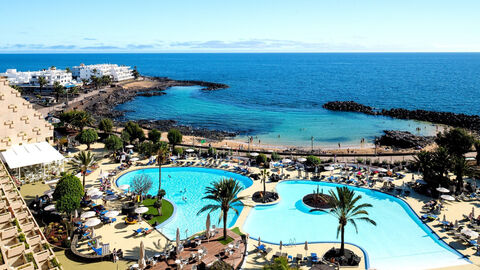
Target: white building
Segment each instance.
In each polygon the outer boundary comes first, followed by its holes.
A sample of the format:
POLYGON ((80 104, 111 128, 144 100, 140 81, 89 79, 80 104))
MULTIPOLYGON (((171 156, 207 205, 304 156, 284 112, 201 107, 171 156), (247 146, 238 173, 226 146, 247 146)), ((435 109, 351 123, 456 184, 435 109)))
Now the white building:
POLYGON ((120 66, 116 64, 104 64, 86 65, 82 64, 79 66, 74 66, 72 69, 72 76, 78 80, 90 80, 91 76, 101 77, 104 76, 110 76, 113 81, 122 81, 135 78, 132 74, 132 69, 128 66, 120 66))
POLYGON ((5 73, 0 73, 0 76, 6 77, 10 84, 14 85, 18 85, 24 87, 40 87, 38 82, 40 77, 44 77, 48 83, 43 87, 48 88, 52 88, 55 82, 59 82, 61 85, 65 86, 76 85, 77 83, 73 78, 71 73, 70 73, 65 70, 59 70, 53 67, 49 69, 38 71, 30 71, 22 72, 15 69, 7 69, 5 73))

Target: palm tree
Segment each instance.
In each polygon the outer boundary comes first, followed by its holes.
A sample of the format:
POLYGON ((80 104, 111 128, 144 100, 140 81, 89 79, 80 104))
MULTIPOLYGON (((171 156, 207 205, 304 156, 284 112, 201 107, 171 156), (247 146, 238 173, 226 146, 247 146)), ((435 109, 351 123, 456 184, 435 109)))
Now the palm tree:
MULTIPOLYGON (((337 238, 339 233, 341 234, 341 242, 340 255, 343 256, 345 251, 344 246, 344 236, 345 226, 350 222, 353 226, 358 234, 358 230, 356 221, 364 221, 376 226, 376 222, 372 220, 368 217, 368 212, 364 209, 367 208, 372 207, 372 205, 367 203, 356 205, 356 203, 363 197, 360 195, 356 195, 356 193, 352 190, 347 187, 336 187, 336 193, 332 190, 329 191, 331 197, 329 201, 330 206, 333 207, 327 212, 337 218, 338 218, 339 224, 337 230, 337 238)), ((325 210, 321 209, 314 209, 310 212, 317 211, 321 211, 326 212, 325 210)))
POLYGON ((265 169, 264 168, 261 172, 262 179, 263 185, 263 203, 265 203, 266 195, 266 178, 271 174, 265 169))
POLYGON ((463 191, 463 179, 464 175, 469 176, 473 173, 473 169, 471 165, 467 162, 465 158, 463 156, 461 157, 455 157, 453 161, 453 171, 455 172, 456 178, 456 192, 458 193, 462 193, 463 191))
POLYGON ((164 196, 166 195, 166 191, 163 189, 158 190, 157 199, 154 204, 154 207, 157 208, 158 214, 160 216, 162 216, 162 207, 163 201, 162 201, 164 196))
POLYGON ((95 155, 93 154, 89 151, 81 151, 81 152, 74 156, 72 160, 69 162, 75 170, 80 170, 82 175, 83 175, 83 185, 85 191, 85 183, 86 173, 89 168, 90 168, 97 163, 96 162, 95 155))
POLYGON ((63 94, 64 92, 64 86, 62 85, 57 81, 55 81, 53 86, 56 98, 56 102, 58 103, 60 94, 63 94))
POLYGON ((47 83, 47 81, 45 77, 41 76, 37 78, 39 79, 38 80, 40 93, 42 93, 43 86, 44 87, 47 83))
POLYGON ((212 212, 216 210, 221 210, 221 214, 219 218, 219 223, 223 216, 223 223, 224 227, 223 232, 223 236, 226 241, 227 237, 227 218, 228 212, 231 208, 237 215, 239 210, 233 207, 236 202, 237 203, 246 198, 244 197, 237 197, 242 188, 237 181, 232 178, 225 178, 213 183, 211 187, 206 187, 205 194, 208 194, 202 198, 204 199, 208 199, 217 203, 215 204, 209 204, 204 206, 197 214, 198 215, 208 210, 212 212))
MULTIPOLYGON (((168 154, 168 145, 166 144, 161 143, 157 152, 157 162, 159 169, 159 184, 158 192, 159 194, 162 189, 161 188, 161 167, 166 161, 168 154)), ((158 194, 157 196, 159 196, 158 194)))

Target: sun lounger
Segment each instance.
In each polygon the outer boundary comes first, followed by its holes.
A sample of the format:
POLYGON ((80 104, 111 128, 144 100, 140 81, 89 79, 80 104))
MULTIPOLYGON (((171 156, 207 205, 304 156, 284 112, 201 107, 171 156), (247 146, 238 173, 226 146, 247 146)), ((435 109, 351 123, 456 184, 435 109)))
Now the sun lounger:
POLYGON ((139 228, 135 230, 132 231, 134 231, 134 235, 136 235, 142 233, 144 229, 143 228, 139 228))

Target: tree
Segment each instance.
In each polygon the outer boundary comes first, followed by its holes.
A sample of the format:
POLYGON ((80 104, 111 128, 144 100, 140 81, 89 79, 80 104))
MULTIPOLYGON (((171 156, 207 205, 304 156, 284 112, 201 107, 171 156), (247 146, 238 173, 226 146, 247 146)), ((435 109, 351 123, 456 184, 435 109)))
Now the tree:
POLYGON ((227 223, 228 211, 231 210, 238 214, 238 210, 233 206, 238 203, 246 197, 237 197, 242 188, 238 182, 232 178, 225 178, 213 183, 211 187, 206 187, 205 194, 208 194, 202 198, 205 199, 212 200, 216 204, 209 204, 204 206, 197 214, 198 215, 208 210, 212 212, 220 209, 221 213, 219 222, 223 217, 223 226, 224 224, 223 236, 226 241, 227 237, 227 223))
POLYGON ((111 151, 115 151, 119 150, 123 148, 123 142, 121 138, 115 135, 111 135, 105 139, 104 144, 105 142, 105 147, 106 149, 111 151))
POLYGON ((138 147, 138 152, 148 158, 150 158, 156 151, 156 145, 153 143, 149 141, 145 141, 141 143, 140 143, 138 147))
POLYGON ((175 146, 175 145, 181 143, 182 141, 183 136, 182 135, 178 129, 173 129, 173 128, 169 130, 167 136, 169 142, 172 146, 172 150, 175 146))
POLYGON ((271 157, 271 158, 273 161, 277 161, 281 159, 280 155, 276 152, 272 152, 271 157))
POLYGON ((161 137, 161 133, 160 131, 156 129, 153 129, 148 132, 148 139, 154 143, 158 143, 160 141, 161 137))
POLYGON ((110 84, 112 80, 110 76, 104 75, 100 78, 100 84, 105 86, 110 84))
POLYGON ((65 89, 66 88, 57 81, 55 81, 53 87, 56 98, 56 101, 58 104, 59 100, 59 96, 64 93, 65 89))
POLYGON ((216 148, 210 147, 208 149, 208 155, 211 156, 215 156, 217 152, 216 148))
POLYGON ((434 151, 430 152, 426 151, 419 152, 414 158, 414 166, 423 174, 423 178, 432 189, 437 188, 439 185, 444 186, 448 185, 450 181, 448 175, 449 170, 452 166, 451 158, 449 154, 445 148, 439 147, 434 151))
POLYGON ((93 129, 83 129, 76 137, 76 138, 80 143, 88 145, 87 146, 87 150, 90 150, 90 146, 92 142, 93 144, 97 139, 98 141, 98 136, 97 132, 93 129))
POLYGON ((441 147, 445 148, 452 158, 451 161, 453 165, 452 168, 456 176, 456 182, 457 192, 462 192, 463 186, 463 176, 465 172, 466 167, 466 163, 465 159, 464 154, 470 151, 472 146, 474 142, 474 138, 464 129, 459 128, 455 128, 450 130, 443 133, 439 133, 435 139, 435 142, 441 147))
POLYGON ((132 181, 131 188, 135 194, 139 194, 141 198, 148 193, 153 184, 153 182, 151 178, 146 174, 141 174, 135 176, 132 181))
POLYGON ((263 185, 263 203, 265 203, 266 195, 266 180, 268 176, 269 178, 270 173, 266 169, 262 169, 264 170, 261 170, 261 173, 263 185))
POLYGON ((121 134, 121 139, 122 139, 124 143, 129 143, 130 141, 130 134, 125 130, 123 130, 121 134))
POLYGON ((154 204, 154 207, 157 208, 158 215, 161 216, 163 215, 162 212, 163 197, 166 195, 166 191, 164 189, 160 189, 157 194, 157 199, 154 204))
POLYGON ((74 211, 80 207, 80 202, 84 194, 83 188, 81 183, 79 179, 71 174, 64 174, 59 181, 56 186, 53 195, 54 200, 56 200, 56 209, 60 212, 66 213, 67 215, 71 215, 74 211))
POLYGON ((101 82, 101 79, 94 75, 93 74, 90 78, 91 83, 94 85, 95 89, 99 89, 98 88, 101 82))
POLYGON ((130 143, 132 143, 135 139, 139 139, 141 141, 145 140, 145 135, 143 129, 136 123, 132 121, 128 121, 125 126, 124 131, 125 131, 129 134, 130 138, 130 143))
MULTIPOLYGON (((362 197, 361 195, 356 195, 356 193, 352 190, 347 187, 336 187, 336 193, 332 190, 329 191, 331 197, 329 203, 332 208, 327 212, 338 219, 339 224, 337 228, 337 238, 340 233, 341 237, 341 242, 340 255, 344 255, 345 251, 344 244, 344 238, 345 228, 348 223, 351 223, 354 227, 358 234, 358 230, 356 222, 361 221, 369 223, 376 226, 376 222, 368 217, 368 212, 364 209, 372 207, 372 205, 367 203, 356 205, 362 197)), ((321 211, 326 212, 325 210, 321 209, 314 209, 310 212, 317 211, 321 211)))
POLYGON ((72 73, 70 68, 68 67, 66 67, 65 71, 68 73, 72 73))
POLYGON ((169 155, 168 146, 166 143, 162 142, 161 141, 158 145, 157 154, 157 162, 159 169, 159 185, 158 192, 162 191, 161 190, 161 165, 165 163, 168 156, 169 155))
POLYGON ((132 70, 132 75, 133 75, 135 80, 138 79, 138 78, 140 75, 138 71, 136 66, 135 65, 133 72, 132 70))
POLYGON ((320 158, 319 158, 315 156, 311 155, 307 157, 306 160, 305 164, 308 166, 318 166, 321 162, 320 158))
POLYGON ((476 140, 474 144, 476 151, 476 159, 477 165, 480 165, 480 140, 476 140))
POLYGON ((80 131, 84 129, 84 127, 88 126, 93 124, 93 119, 89 113, 85 111, 77 110, 72 110, 70 111, 64 112, 60 114, 59 119, 63 122, 72 126, 80 130, 80 131))
POLYGON ((100 122, 98 126, 99 130, 103 131, 104 133, 109 134, 112 132, 113 128, 113 121, 111 119, 107 118, 103 118, 100 122))
POLYGON ((443 133, 438 133, 435 141, 439 146, 443 147, 451 154, 458 157, 461 156, 470 151, 472 146, 474 142, 474 138, 464 129, 459 128, 455 128, 450 130, 443 133))
POLYGON ((93 154, 89 151, 81 151, 81 152, 74 156, 72 160, 69 162, 75 170, 80 170, 81 173, 83 177, 83 186, 85 190, 85 186, 86 182, 85 183, 86 174, 87 170, 97 163, 96 162, 95 155, 93 154))
POLYGON ((173 150, 173 154, 179 156, 181 156, 183 154, 184 150, 182 147, 175 147, 173 150))
POLYGON ((463 189, 463 177, 466 176, 471 176, 473 173, 472 165, 471 167, 463 156, 461 157, 454 157, 453 160, 453 171, 455 172, 456 178, 456 191, 457 193, 461 193, 463 189))
POLYGON ((47 81, 45 77, 44 76, 40 76, 39 78, 38 76, 38 81, 40 93, 42 93, 43 88, 44 88, 47 83, 47 81))

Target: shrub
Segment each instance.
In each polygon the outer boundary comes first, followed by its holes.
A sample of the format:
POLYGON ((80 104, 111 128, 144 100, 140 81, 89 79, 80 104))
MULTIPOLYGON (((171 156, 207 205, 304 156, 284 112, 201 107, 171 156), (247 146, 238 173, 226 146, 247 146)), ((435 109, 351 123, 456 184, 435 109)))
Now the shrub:
POLYGON ((154 143, 149 141, 144 141, 146 142, 142 142, 138 147, 138 152, 148 158, 152 156, 156 151, 156 147, 154 143))
POLYGON ((281 156, 276 152, 272 152, 271 157, 271 158, 273 161, 277 161, 281 159, 281 156))
POLYGON ((361 158, 357 158, 357 163, 363 163, 364 160, 361 158))
POLYGON ((131 142, 137 139, 139 139, 139 141, 144 141, 145 139, 145 135, 143 129, 136 123, 132 121, 130 121, 126 123, 124 130, 125 131, 129 134, 129 141, 131 142))
POLYGON ((56 200, 56 208, 59 212, 63 212, 67 214, 71 214, 74 210, 80 208, 80 202, 84 194, 83 186, 79 178, 71 174, 64 174, 60 179, 55 188, 53 195, 54 200, 56 200))
POLYGON ((158 143, 160 141, 161 137, 161 133, 160 131, 156 129, 153 129, 148 132, 148 139, 154 143, 158 143))
POLYGON ((216 148, 210 147, 208 149, 208 154, 211 156, 215 155, 217 152, 216 148))
POLYGON ((371 165, 371 159, 367 158, 366 160, 366 164, 369 165, 371 165))
POLYGON ((320 158, 316 157, 316 156, 311 155, 307 157, 306 164, 308 166, 316 166, 320 164, 321 162, 320 158))
POLYGON ((182 147, 175 147, 173 150, 173 154, 176 155, 182 155, 184 151, 182 147))
POLYGON ((266 164, 268 160, 266 155, 262 153, 263 154, 259 154, 256 158, 256 163, 259 165, 263 163, 264 164, 266 164))

